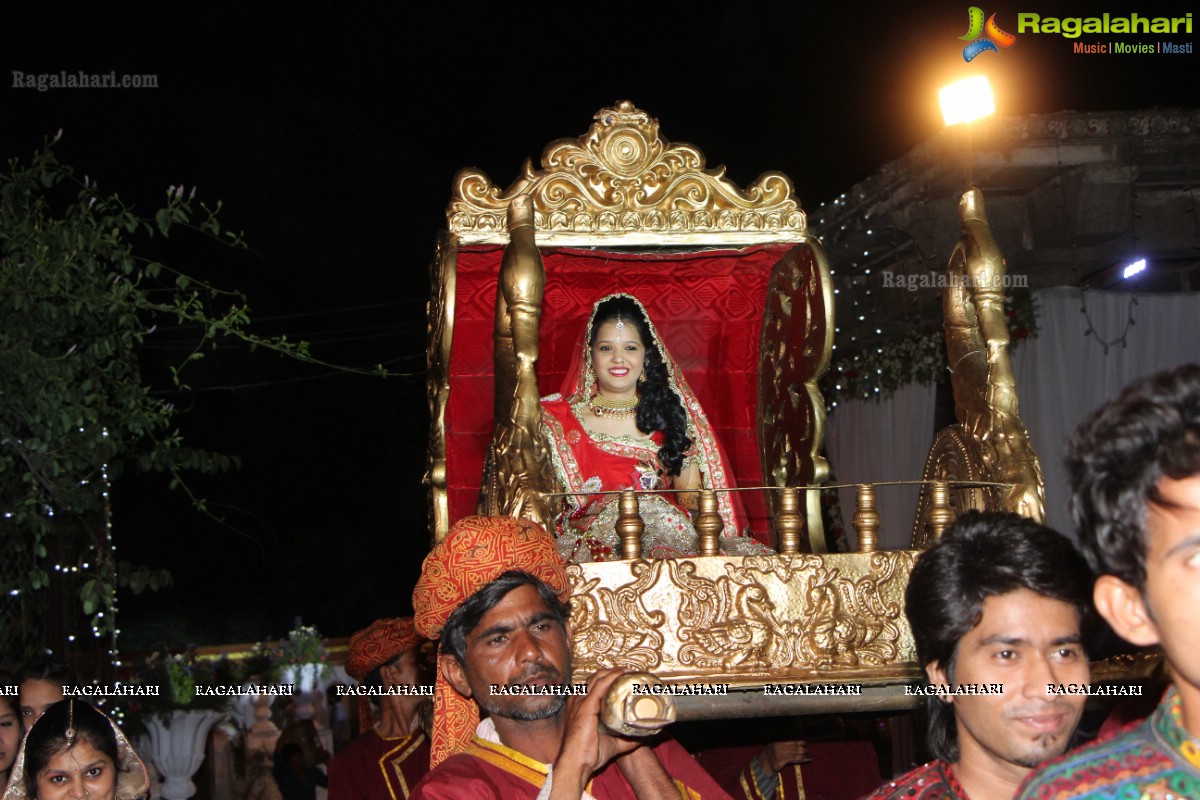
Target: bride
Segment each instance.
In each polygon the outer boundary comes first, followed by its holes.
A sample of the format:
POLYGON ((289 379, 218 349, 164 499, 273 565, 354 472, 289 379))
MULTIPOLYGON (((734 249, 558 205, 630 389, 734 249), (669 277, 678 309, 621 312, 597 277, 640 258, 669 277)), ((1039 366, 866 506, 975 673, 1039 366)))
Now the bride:
MULTIPOLYGON (((614 560, 622 557, 615 527, 619 497, 587 493, 635 488, 640 490, 675 489, 674 493, 640 495, 640 512, 645 525, 643 553, 656 558, 697 555, 699 539, 690 517, 697 507, 699 488, 728 488, 732 479, 714 434, 684 376, 667 351, 641 303, 631 295, 613 294, 597 302, 567 375, 562 392, 542 399, 542 424, 558 480, 568 494, 556 524, 559 551, 571 562, 614 560)), ((717 499, 724 527, 721 552, 741 555, 771 552, 748 535, 745 515, 734 493, 720 492, 717 499)))

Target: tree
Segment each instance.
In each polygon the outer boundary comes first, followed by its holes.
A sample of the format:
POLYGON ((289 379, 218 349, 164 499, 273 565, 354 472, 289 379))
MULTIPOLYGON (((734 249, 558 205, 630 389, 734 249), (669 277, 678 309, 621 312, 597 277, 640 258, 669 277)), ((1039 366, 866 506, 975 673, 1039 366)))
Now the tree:
MULTIPOLYGON (((197 332, 192 349, 168 370, 175 387, 184 387, 182 368, 200 359, 224 336, 311 361, 306 345, 250 334, 247 308, 239 293, 221 290, 143 253, 158 251, 168 236, 181 234, 244 249, 242 234, 221 229, 219 202, 210 207, 180 186, 168 187, 165 205, 148 218, 56 159, 54 137, 26 164, 15 158, 0 176, 0 423, 0 534, 5 545, 0 565, 0 649, 7 658, 44 648, 69 611, 55 600, 64 592, 77 593, 96 639, 114 641, 116 587, 157 588, 170 580, 163 572, 114 561, 107 511, 108 485, 130 467, 169 472, 172 487, 189 491, 183 475, 190 470, 216 472, 234 465, 234 458, 186 446, 176 426, 177 408, 154 395, 145 376, 144 345, 160 326, 188 325, 197 332)), ((192 497, 202 511, 204 500, 192 497)))

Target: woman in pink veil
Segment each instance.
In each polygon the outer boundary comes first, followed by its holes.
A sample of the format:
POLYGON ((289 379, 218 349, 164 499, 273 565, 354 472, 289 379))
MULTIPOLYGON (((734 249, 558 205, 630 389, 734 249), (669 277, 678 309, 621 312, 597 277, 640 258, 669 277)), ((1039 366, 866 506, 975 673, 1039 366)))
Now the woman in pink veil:
MULTIPOLYGON (((617 495, 588 495, 593 492, 627 489, 676 489, 675 493, 640 495, 640 510, 645 526, 642 551, 651 558, 697 555, 699 539, 691 520, 700 488, 728 488, 733 480, 716 437, 698 402, 638 299, 617 293, 596 302, 560 393, 542 399, 543 431, 550 446, 555 475, 568 495, 556 523, 559 551, 571 562, 612 560, 621 558, 616 526, 617 495)), ((721 551, 735 556, 771 552, 748 535, 746 516, 735 493, 720 492, 717 501, 724 526, 721 551)))

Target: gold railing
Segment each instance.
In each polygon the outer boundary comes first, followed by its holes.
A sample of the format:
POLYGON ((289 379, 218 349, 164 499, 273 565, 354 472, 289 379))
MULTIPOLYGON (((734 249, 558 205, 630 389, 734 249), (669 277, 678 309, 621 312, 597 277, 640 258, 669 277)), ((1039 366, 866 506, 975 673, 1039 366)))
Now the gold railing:
MULTIPOLYGON (((851 519, 857 535, 859 553, 872 553, 877 551, 877 535, 882 523, 876 500, 876 486, 931 486, 931 498, 926 518, 916 522, 930 524, 930 543, 937 540, 957 516, 951 498, 951 489, 1011 489, 1011 484, 982 481, 910 480, 865 483, 827 484, 790 487, 764 486, 699 490, 699 509, 694 522, 698 537, 700 556, 719 556, 719 543, 724 525, 718 512, 717 495, 723 492, 763 491, 777 494, 776 512, 772 520, 773 544, 778 555, 796 555, 800 553, 801 533, 803 525, 801 494, 848 488, 856 489, 855 511, 851 519)), ((573 492, 545 493, 543 497, 619 495, 618 512, 615 527, 621 542, 622 558, 628 560, 642 558, 641 539, 645 526, 640 514, 640 495, 675 494, 676 490, 643 490, 625 489, 587 493, 573 492)), ((814 544, 812 552, 820 552, 825 549, 814 544)), ((914 543, 912 549, 925 548, 914 543)))

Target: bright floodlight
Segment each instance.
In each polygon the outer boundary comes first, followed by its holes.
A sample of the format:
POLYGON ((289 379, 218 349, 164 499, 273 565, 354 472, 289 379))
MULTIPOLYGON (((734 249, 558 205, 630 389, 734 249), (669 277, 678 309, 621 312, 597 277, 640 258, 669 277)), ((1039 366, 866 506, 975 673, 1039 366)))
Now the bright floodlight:
POLYGON ((944 88, 939 91, 939 98, 946 126, 950 126, 963 122, 969 122, 993 113, 995 109, 992 91, 989 83, 983 75, 960 81, 944 88))
POLYGON ((1122 275, 1123 279, 1128 279, 1146 270, 1146 261, 1144 258, 1131 263, 1124 267, 1122 275))

